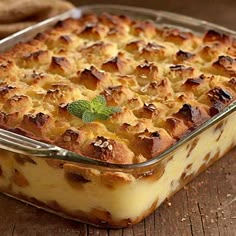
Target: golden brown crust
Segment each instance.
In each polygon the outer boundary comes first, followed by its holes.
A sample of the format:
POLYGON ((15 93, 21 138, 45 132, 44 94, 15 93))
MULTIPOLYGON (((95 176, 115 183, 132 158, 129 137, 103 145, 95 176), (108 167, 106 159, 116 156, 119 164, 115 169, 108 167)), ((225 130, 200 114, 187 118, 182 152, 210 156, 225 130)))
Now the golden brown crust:
POLYGON ((88 144, 88 145, 84 146, 83 151, 82 153, 91 157, 95 159, 96 159, 112 163, 118 163, 129 164, 133 163, 134 154, 133 156, 133 154, 127 147, 124 143, 118 142, 112 139, 108 139, 103 137, 104 136, 98 136, 95 140, 88 144))
MULTIPOLYGON (((126 164, 144 161, 158 155, 178 140, 185 134, 197 127, 236 99, 236 40, 229 36, 211 29, 202 36, 197 36, 190 32, 169 28, 159 28, 150 21, 135 21, 126 16, 116 16, 105 13, 98 16, 91 14, 85 15, 80 19, 68 19, 57 23, 54 27, 39 34, 29 42, 19 43, 6 52, 0 55, 0 75, 1 79, 0 88, 0 126, 27 136, 46 141, 86 156, 107 162, 126 164), (90 100, 100 94, 104 95, 109 106, 118 106, 122 108, 121 112, 115 114, 106 121, 98 121, 87 124, 67 111, 67 106, 70 102, 81 99, 90 100)), ((67 177, 72 182, 75 174, 73 169, 67 177)), ((58 163, 49 163, 55 167, 58 163)))
POLYGON ((105 73, 102 72, 97 69, 93 66, 91 66, 90 69, 85 69, 80 73, 79 78, 79 82, 77 83, 84 85, 87 89, 91 90, 95 90, 98 89, 106 78, 106 77, 105 73))

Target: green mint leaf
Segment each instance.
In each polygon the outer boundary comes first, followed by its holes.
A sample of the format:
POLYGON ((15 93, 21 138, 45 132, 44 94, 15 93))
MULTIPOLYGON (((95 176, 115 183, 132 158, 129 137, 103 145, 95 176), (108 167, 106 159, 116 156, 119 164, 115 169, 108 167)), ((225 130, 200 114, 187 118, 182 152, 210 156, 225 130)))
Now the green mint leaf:
POLYGON ((99 114, 100 114, 104 115, 108 117, 112 114, 111 110, 107 107, 103 107, 103 108, 99 110, 99 114))
POLYGON ((104 96, 100 95, 96 97, 90 102, 91 101, 81 100, 75 101, 69 104, 67 108, 67 109, 71 114, 76 116, 80 118, 86 123, 93 122, 91 121, 98 120, 106 120, 112 115, 117 112, 121 112, 121 108, 117 107, 110 106, 106 106, 106 100, 104 96))
POLYGON ((110 115, 112 115, 117 112, 120 112, 121 110, 121 109, 117 107, 113 107, 109 106, 111 107, 104 107, 101 109, 100 109, 98 113, 100 114, 98 115, 102 115, 108 117, 105 119, 108 119, 110 115))
POLYGON ((101 105, 106 106, 106 101, 105 96, 101 95, 99 95, 95 97, 91 102, 92 105, 96 107, 96 106, 101 105))
POLYGON ((110 117, 107 115, 98 113, 96 114, 95 115, 95 120, 106 120, 110 117))
POLYGON ((89 123, 95 120, 96 116, 95 114, 89 111, 85 111, 82 116, 82 118, 83 122, 88 123, 89 123))
POLYGON ((83 113, 88 110, 91 110, 91 106, 89 101, 83 100, 80 100, 73 102, 68 105, 67 109, 71 114, 76 116, 80 118, 82 118, 83 113))
POLYGON ((109 106, 111 107, 106 107, 110 110, 111 114, 113 114, 119 112, 121 112, 121 108, 119 107, 115 107, 109 106))

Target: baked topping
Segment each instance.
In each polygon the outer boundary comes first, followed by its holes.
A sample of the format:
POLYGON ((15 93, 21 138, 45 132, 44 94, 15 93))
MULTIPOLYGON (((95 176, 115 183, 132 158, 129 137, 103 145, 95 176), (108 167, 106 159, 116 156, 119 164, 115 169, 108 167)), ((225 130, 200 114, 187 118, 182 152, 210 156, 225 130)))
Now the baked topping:
POLYGON ((124 143, 121 143, 111 139, 108 139, 102 136, 97 136, 96 140, 84 147, 84 152, 90 156, 96 159, 113 163, 115 162, 118 163, 132 163, 134 155, 133 154, 126 146, 124 143))
POLYGON ((172 71, 179 72, 187 71, 191 71, 194 69, 190 67, 186 67, 183 65, 177 65, 179 64, 171 66, 170 67, 171 72, 172 71))
POLYGON ((120 86, 115 86, 106 88, 101 94, 105 96, 106 100, 108 105, 113 106, 118 106, 122 104, 124 101, 125 103, 130 96, 131 98, 133 94, 132 93, 127 87, 119 85, 120 86))
POLYGON ((144 47, 145 43, 145 41, 143 40, 134 40, 136 41, 132 41, 128 43, 127 44, 125 48, 126 50, 132 53, 137 52, 139 52, 142 47, 144 47))
POLYGON ((25 115, 24 117, 25 121, 26 119, 30 122, 34 124, 38 127, 42 127, 47 122, 49 118, 49 116, 44 114, 41 111, 39 114, 38 112, 35 116, 31 115, 25 115))
POLYGON ((213 63, 213 68, 217 68, 215 69, 220 70, 221 74, 231 76, 236 76, 236 59, 233 58, 229 56, 219 56, 218 60, 213 63))
POLYGON ((215 62, 215 65, 218 65, 223 67, 227 69, 227 68, 231 67, 236 64, 236 60, 232 58, 229 56, 221 56, 217 59, 219 60, 215 62))
POLYGON ((87 88, 91 90, 94 90, 98 88, 101 82, 105 79, 106 79, 105 73, 104 73, 100 71, 96 68, 93 66, 91 66, 90 69, 85 69, 80 73, 79 78, 80 76, 80 80, 79 82, 85 86, 87 88))
POLYGON ((15 89, 16 87, 10 85, 7 85, 0 87, 0 96, 4 96, 9 93, 10 93, 10 91, 15 89))
POLYGON ((106 33, 106 28, 103 26, 99 24, 95 23, 93 23, 85 25, 84 29, 80 32, 79 36, 87 38, 94 40, 97 40, 102 38, 106 33))
POLYGON ((233 86, 233 88, 235 88, 236 90, 236 78, 232 78, 229 82, 229 84, 233 86))
POLYGON ((133 34, 139 36, 137 35, 144 34, 146 37, 151 38, 153 36, 155 36, 156 32, 156 27, 154 26, 152 22, 148 21, 144 21, 140 22, 137 22, 133 25, 132 30, 132 32, 133 34))
POLYGON ((182 44, 183 43, 187 40, 192 38, 193 36, 194 35, 190 32, 183 32, 178 29, 176 29, 166 28, 165 30, 164 28, 163 34, 163 38, 168 41, 178 44, 182 44))
POLYGON ((79 19, 68 19, 60 22, 50 29, 37 35, 33 40, 25 43, 19 43, 15 47, 0 55, 0 74, 1 78, 0 91, 0 123, 7 128, 17 130, 24 134, 37 139, 44 140, 86 156, 100 160, 115 163, 130 163, 144 161, 158 155, 191 130, 197 127, 208 119, 219 112, 236 98, 235 80, 236 74, 236 60, 235 56, 236 40, 222 33, 210 30, 203 36, 195 35, 191 32, 173 28, 160 28, 154 23, 150 21, 134 20, 126 16, 116 16, 105 13, 98 16, 93 14, 84 15, 79 19))
POLYGON ((193 58, 195 55, 195 54, 188 52, 180 50, 176 53, 176 56, 178 60, 183 61, 193 58))
POLYGON ((106 138, 102 137, 97 137, 97 139, 93 144, 93 146, 98 147, 103 150, 108 149, 110 151, 112 151, 113 147, 106 138))
POLYGON ((219 101, 224 103, 227 104, 232 98, 231 94, 226 91, 226 90, 219 88, 215 88, 211 90, 208 93, 208 95, 211 101, 214 101, 212 102, 219 100, 219 101))
POLYGON ((136 148, 135 153, 138 155, 143 155, 146 159, 152 158, 156 156, 161 152, 167 148, 165 147, 167 147, 174 143, 174 141, 165 131, 161 130, 156 131, 152 132, 145 130, 145 131, 136 135, 135 134, 135 139, 132 145, 136 145, 136 148))
POLYGON ((164 47, 153 42, 150 42, 143 46, 143 47, 139 55, 139 58, 143 58, 147 60, 152 60, 154 61, 159 60, 164 58, 165 53, 165 49, 164 47))
POLYGON ((218 87, 216 87, 208 92, 207 94, 210 100, 211 104, 211 106, 209 110, 210 115, 213 116, 220 112, 223 108, 231 102, 233 98, 231 94, 226 90, 218 87))
POLYGON ((199 108, 200 107, 195 107, 189 104, 184 104, 180 110, 175 114, 174 115, 178 118, 182 119, 186 124, 186 125, 191 127, 193 126, 197 126, 204 122, 208 118, 207 114, 203 114, 205 113, 204 110, 199 108))
POLYGON ((50 67, 50 71, 53 73, 64 75, 65 75, 65 74, 69 69, 70 71, 71 66, 69 61, 64 57, 57 57, 53 56, 51 62, 50 67))
POLYGON ((75 129, 68 129, 55 141, 56 145, 60 146, 66 149, 68 149, 75 152, 79 153, 81 152, 80 147, 80 141, 81 139, 79 131, 75 129))
POLYGON ((215 42, 217 41, 223 43, 228 43, 230 41, 230 37, 226 35, 223 33, 218 32, 214 30, 208 30, 204 36, 203 41, 204 43, 211 42, 215 42))
POLYGON ((109 72, 118 72, 122 74, 124 74, 126 72, 127 68, 126 68, 129 63, 128 59, 126 58, 125 57, 123 53, 117 53, 119 54, 115 57, 104 63, 103 62, 102 69, 109 72))
POLYGON ((144 108, 143 106, 144 110, 147 110, 153 112, 156 110, 156 106, 154 104, 150 104, 144 103, 144 108))
POLYGON ((61 42, 65 44, 69 44, 73 41, 72 40, 69 35, 61 35, 59 38, 60 42, 61 42))
POLYGON ((185 85, 194 86, 200 85, 203 81, 204 79, 204 75, 200 75, 199 77, 195 78, 189 78, 185 81, 185 85))
POLYGON ((185 124, 183 120, 177 118, 171 117, 172 118, 167 118, 165 122, 165 127, 167 130, 171 135, 173 137, 178 140, 178 139, 182 138, 181 137, 188 129, 187 125, 185 124))

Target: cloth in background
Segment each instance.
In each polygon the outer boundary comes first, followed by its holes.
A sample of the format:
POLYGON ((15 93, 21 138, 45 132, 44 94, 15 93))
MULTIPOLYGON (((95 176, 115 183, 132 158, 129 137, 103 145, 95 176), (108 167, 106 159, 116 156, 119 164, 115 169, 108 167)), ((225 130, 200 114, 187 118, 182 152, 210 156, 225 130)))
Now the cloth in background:
POLYGON ((0 38, 3 38, 11 34, 43 20, 68 10, 74 7, 72 4, 64 0, 19 0, 21 1, 15 0, 0 0, 0 38))

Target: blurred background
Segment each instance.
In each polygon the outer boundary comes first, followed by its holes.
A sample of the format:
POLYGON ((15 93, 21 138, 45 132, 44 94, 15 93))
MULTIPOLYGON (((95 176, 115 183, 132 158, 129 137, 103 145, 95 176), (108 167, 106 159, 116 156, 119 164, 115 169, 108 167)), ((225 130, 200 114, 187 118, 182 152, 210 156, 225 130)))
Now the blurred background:
POLYGON ((95 0, 97 1, 89 0, 71 0, 69 1, 78 6, 90 4, 99 4, 103 3, 110 4, 118 4, 134 6, 150 8, 150 9, 163 10, 179 13, 198 18, 212 22, 218 24, 225 26, 234 30, 236 30, 236 0, 118 0, 95 0))
POLYGON ((186 15, 212 22, 236 30, 236 0, 118 0, 75 0, 24 0, 0 0, 0 39, 20 30, 35 24, 43 20, 59 14, 72 8, 73 4, 79 6, 93 4, 116 4, 143 7, 156 10, 163 10, 186 15))

